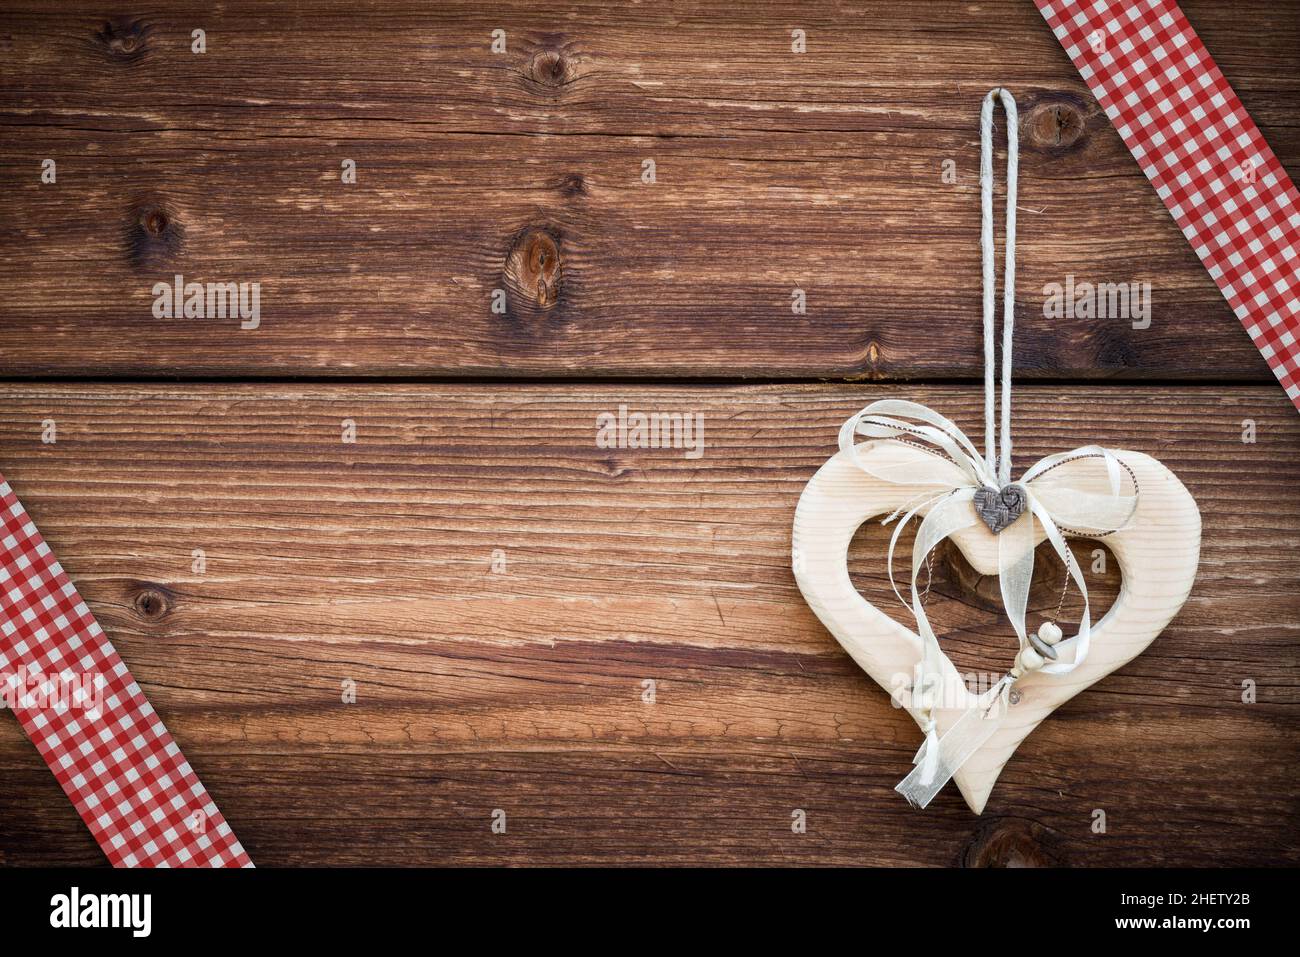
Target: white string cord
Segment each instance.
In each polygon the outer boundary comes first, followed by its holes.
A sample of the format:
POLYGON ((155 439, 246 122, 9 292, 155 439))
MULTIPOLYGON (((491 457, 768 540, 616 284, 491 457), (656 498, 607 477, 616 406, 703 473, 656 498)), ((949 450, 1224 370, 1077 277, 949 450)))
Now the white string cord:
POLYGON ((1018 174, 1018 114, 1014 97, 1004 88, 995 88, 986 95, 981 108, 981 158, 980 169, 982 228, 981 239, 983 274, 983 317, 985 372, 985 460, 990 471, 997 475, 1003 487, 1010 483, 1011 459, 1011 384, 1015 294, 1016 207, 1018 174), (1002 384, 1000 435, 1000 454, 996 453, 995 428, 995 351, 994 308, 995 298, 993 206, 993 106, 995 98, 1001 100, 1007 119, 1007 195, 1003 303, 1002 384))

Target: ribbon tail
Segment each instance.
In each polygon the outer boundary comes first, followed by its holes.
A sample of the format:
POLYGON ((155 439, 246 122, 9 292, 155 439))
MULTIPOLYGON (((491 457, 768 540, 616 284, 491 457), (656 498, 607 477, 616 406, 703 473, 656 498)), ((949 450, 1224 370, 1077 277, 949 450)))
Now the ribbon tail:
POLYGON ((1006 713, 1010 682, 1010 677, 1004 677, 1001 683, 992 690, 992 705, 979 704, 968 709, 949 730, 936 740, 934 729, 930 731, 915 759, 917 765, 895 788, 913 807, 924 809, 938 792, 948 783, 959 768, 998 730, 1006 713))
POLYGON ((933 781, 938 771, 940 752, 940 743, 936 728, 932 727, 927 733, 926 737, 914 760, 919 778, 920 783, 928 785, 933 781))
POLYGON ((1089 652, 1091 627, 1090 600, 1085 580, 1064 538, 1050 515, 1031 492, 1028 500, 1030 509, 1043 527, 1048 540, 1066 566, 1069 575, 1078 589, 1083 602, 1083 607, 1078 632, 1074 638, 1067 639, 1058 644, 1058 650, 1074 656, 1070 659, 1046 663, 1041 670, 1043 674, 1066 674, 1078 667, 1087 657, 1089 652))
POLYGON ((1027 644, 1025 617, 1034 569, 1034 512, 1028 508, 1024 514, 998 535, 999 585, 1005 611, 1016 634, 1021 648, 1027 644))

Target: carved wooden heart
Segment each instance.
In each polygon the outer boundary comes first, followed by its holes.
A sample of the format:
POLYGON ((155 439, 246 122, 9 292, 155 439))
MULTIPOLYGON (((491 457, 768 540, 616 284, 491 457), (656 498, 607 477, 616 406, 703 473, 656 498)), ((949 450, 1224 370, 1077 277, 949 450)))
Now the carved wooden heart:
MULTIPOLYGON (((1114 452, 1131 470, 1139 489, 1136 511, 1126 528, 1097 539, 1109 546, 1122 571, 1121 590, 1111 609, 1093 626, 1089 656, 1076 670, 1062 675, 1028 674, 1015 685, 1021 696, 991 738, 956 771, 953 779, 974 813, 981 813, 1002 768, 1023 739, 1058 706, 1141 653, 1176 615, 1189 594, 1199 559, 1201 520, 1195 501, 1179 480, 1158 461, 1139 452, 1114 452)), ((841 451, 826 462, 806 486, 796 510, 793 534, 796 579, 809 606, 856 662, 887 691, 895 690, 898 674, 911 675, 922 654, 917 634, 872 605, 852 586, 847 565, 848 546, 860 524, 874 517, 889 514, 916 497, 920 489, 872 477, 841 451)), ((918 473, 951 467, 953 487, 969 481, 958 467, 912 445, 886 441, 858 446, 861 459, 887 468, 916 466, 918 473)), ((952 539, 975 570, 985 575, 997 575, 999 538, 980 522, 953 534, 952 539)), ((1103 495, 1107 491, 1105 477, 1082 461, 1068 461, 1033 481, 1034 489, 1055 485, 1103 495)), ((935 713, 940 734, 946 731, 977 698, 973 693, 961 707, 941 708, 935 713)), ((961 683, 955 667, 943 657, 945 686, 961 683)), ((1035 527, 1035 545, 1046 537, 1040 527, 1035 527)), ((900 777, 911 768, 903 764, 900 777)))

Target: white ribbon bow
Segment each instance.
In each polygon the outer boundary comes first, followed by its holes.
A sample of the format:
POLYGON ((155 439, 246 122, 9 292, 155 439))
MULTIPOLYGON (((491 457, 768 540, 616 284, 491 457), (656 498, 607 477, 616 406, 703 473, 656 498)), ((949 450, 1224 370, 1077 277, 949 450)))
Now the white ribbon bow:
MULTIPOLYGON (((889 547, 888 568, 896 596, 914 613, 923 643, 934 637, 917 592, 919 570, 936 544, 980 520, 973 503, 976 490, 987 487, 999 492, 1005 486, 963 432, 952 421, 922 404, 903 400, 883 400, 871 404, 847 420, 840 431, 839 445, 859 469, 883 481, 925 488, 916 504, 909 503, 882 521, 886 525, 898 519, 889 547), (859 435, 875 440, 911 440, 911 444, 929 443, 938 450, 933 471, 912 464, 887 466, 866 461, 855 438, 859 435), (905 525, 926 508, 913 547, 910 603, 898 590, 893 573, 894 550, 905 525), (947 463, 957 464, 967 479, 953 486, 947 463)), ((1123 476, 1126 468, 1111 450, 1091 445, 1047 456, 1027 470, 1016 483, 1023 491, 1027 502, 1023 514, 998 534, 1000 588, 1004 606, 1022 648, 1027 642, 1025 615, 1034 565, 1034 524, 1027 516, 1037 520, 1083 597, 1084 608, 1078 634, 1057 646, 1073 656, 1041 668, 1046 674, 1063 674, 1073 670, 1087 655, 1091 623, 1086 584, 1066 544, 1063 529, 1090 536, 1103 536, 1124 527, 1137 507, 1136 491, 1125 495, 1123 476), (1063 462, 1089 458, 1099 459, 1106 469, 1110 495, 1102 495, 1059 485, 1037 488, 1032 483, 1063 462)))

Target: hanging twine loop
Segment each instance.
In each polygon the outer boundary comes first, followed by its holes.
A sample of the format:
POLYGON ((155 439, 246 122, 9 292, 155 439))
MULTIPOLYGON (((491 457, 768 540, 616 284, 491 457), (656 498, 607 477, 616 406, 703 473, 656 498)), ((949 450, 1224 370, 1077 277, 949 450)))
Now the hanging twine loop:
POLYGON ((980 117, 981 139, 980 183, 981 187, 981 239, 983 286, 983 322, 985 377, 985 460, 990 472, 997 476, 999 489, 1010 483, 1011 457, 1011 397, 1015 291, 1015 256, 1018 177, 1018 113, 1014 97, 1000 86, 989 92, 983 100, 980 117), (1001 100, 1007 119, 1007 162, 1003 307, 1001 422, 1000 430, 995 429, 995 244, 993 219, 993 115, 995 100, 1001 100), (995 431, 999 431, 1001 443, 1000 455, 996 453, 995 431))

